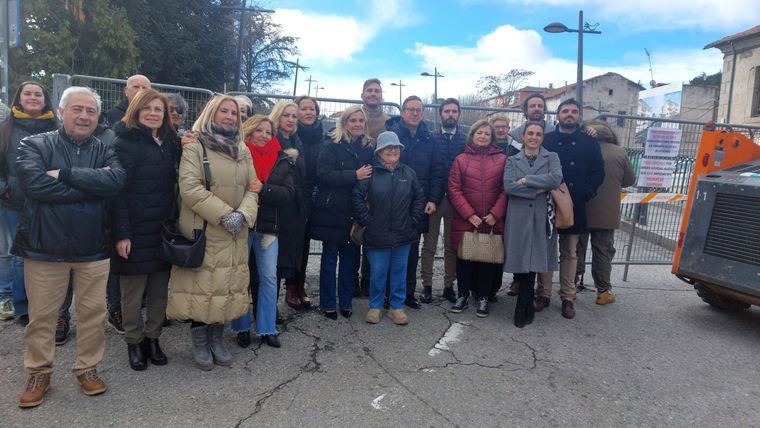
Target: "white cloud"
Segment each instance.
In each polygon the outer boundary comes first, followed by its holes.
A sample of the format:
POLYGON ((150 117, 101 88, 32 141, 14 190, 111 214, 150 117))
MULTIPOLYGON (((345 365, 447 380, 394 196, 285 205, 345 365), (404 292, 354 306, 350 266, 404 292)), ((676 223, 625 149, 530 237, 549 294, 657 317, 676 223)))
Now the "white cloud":
MULTIPOLYGON (((634 31, 653 29, 684 28, 692 28, 696 26, 710 30, 731 28, 739 31, 758 24, 760 20, 760 3, 756 0, 640 0, 619 1, 593 0, 486 0, 492 2, 540 7, 544 5, 551 8, 559 7, 566 8, 583 8, 587 20, 591 22, 613 22, 622 27, 627 27, 634 31)), ((467 2, 480 2, 483 0, 467 0, 467 2)), ((569 26, 573 22, 564 22, 569 26)))
MULTIPOLYGON (((543 44, 540 34, 532 30, 521 30, 509 25, 504 25, 477 40, 473 46, 438 46, 418 43, 408 52, 419 58, 424 68, 436 68, 447 77, 439 79, 439 96, 453 96, 470 94, 476 91, 475 84, 478 78, 483 75, 504 73, 516 67, 536 72, 526 84, 547 86, 550 82, 556 87, 576 81, 576 62, 553 57, 543 44)), ((657 82, 675 82, 688 80, 703 71, 710 73, 718 72, 722 66, 722 56, 718 50, 704 50, 700 49, 665 52, 653 51, 653 68, 657 82)), ((584 69, 584 78, 615 71, 633 81, 640 81, 645 85, 650 79, 649 67, 646 56, 642 53, 620 54, 629 60, 624 64, 598 64, 586 62, 584 69)), ((419 86, 419 79, 413 79, 410 83, 410 89, 419 90, 421 95, 432 93, 429 81, 420 82, 425 86, 419 86)))
POLYGON ((363 50, 368 43, 378 35, 381 29, 399 28, 416 22, 411 2, 402 2, 402 0, 373 0, 364 4, 364 18, 306 12, 296 9, 276 9, 273 17, 274 21, 283 27, 283 33, 298 38, 297 45, 300 52, 299 56, 304 64, 332 68, 341 63, 350 60, 353 55, 363 50))

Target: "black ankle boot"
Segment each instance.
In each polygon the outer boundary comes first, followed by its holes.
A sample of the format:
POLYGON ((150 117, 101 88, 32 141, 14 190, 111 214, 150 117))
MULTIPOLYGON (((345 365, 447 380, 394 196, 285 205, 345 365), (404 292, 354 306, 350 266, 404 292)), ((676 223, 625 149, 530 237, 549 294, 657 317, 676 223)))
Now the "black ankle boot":
POLYGON ((165 365, 168 363, 168 359, 160 347, 158 339, 144 338, 142 344, 143 348, 143 352, 146 358, 149 358, 151 363, 155 365, 165 365))
POLYGON ((128 344, 128 356, 130 367, 134 370, 139 371, 144 371, 147 367, 147 360, 144 353, 141 344, 128 344))

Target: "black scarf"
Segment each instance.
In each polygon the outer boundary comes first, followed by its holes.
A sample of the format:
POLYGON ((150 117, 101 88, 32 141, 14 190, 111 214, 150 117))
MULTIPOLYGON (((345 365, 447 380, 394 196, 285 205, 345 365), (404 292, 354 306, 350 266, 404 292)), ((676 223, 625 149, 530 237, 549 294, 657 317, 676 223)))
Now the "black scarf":
POLYGON ((224 127, 212 123, 211 126, 212 134, 205 133, 201 132, 199 137, 202 143, 206 145, 208 149, 224 153, 236 160, 239 154, 238 127, 224 127))
POLYGON ((298 124, 297 129, 297 133, 302 143, 306 145, 320 144, 324 139, 324 134, 322 122, 318 119, 311 125, 306 125, 300 122, 298 124))

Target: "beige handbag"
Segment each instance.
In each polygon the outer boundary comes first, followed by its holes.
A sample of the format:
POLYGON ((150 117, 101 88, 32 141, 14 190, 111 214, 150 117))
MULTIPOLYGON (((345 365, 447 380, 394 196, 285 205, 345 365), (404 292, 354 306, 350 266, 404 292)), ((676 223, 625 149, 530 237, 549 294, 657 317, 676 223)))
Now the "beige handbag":
POLYGON ((493 234, 493 227, 490 233, 479 233, 477 230, 464 233, 460 242, 457 254, 460 259, 470 261, 496 264, 500 264, 504 262, 504 249, 503 236, 493 234))
POLYGON ((558 229, 566 229, 572 227, 574 224, 574 214, 572 198, 566 184, 563 182, 558 188, 550 191, 551 196, 554 202, 555 208, 554 227, 558 229))

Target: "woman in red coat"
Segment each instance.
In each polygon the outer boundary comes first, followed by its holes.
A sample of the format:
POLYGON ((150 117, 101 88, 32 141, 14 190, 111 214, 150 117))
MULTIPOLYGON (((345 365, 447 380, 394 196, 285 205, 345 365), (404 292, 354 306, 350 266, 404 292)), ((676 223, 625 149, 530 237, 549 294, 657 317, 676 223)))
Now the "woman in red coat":
MULTIPOLYGON (((495 143, 495 133, 493 127, 485 120, 480 120, 471 127, 464 152, 456 157, 452 164, 448 180, 448 194, 456 214, 451 223, 451 246, 454 251, 458 250, 464 232, 477 230, 482 233, 489 233, 493 230, 494 234, 503 235, 506 206, 506 196, 504 192, 502 178, 507 157, 495 143)), ((468 261, 457 258, 457 280, 459 296, 451 311, 462 312, 468 305, 468 297, 473 284, 477 284, 474 290, 478 297, 477 316, 484 317, 488 315, 488 299, 495 286, 494 282, 501 279, 502 263, 496 264, 468 261)))

